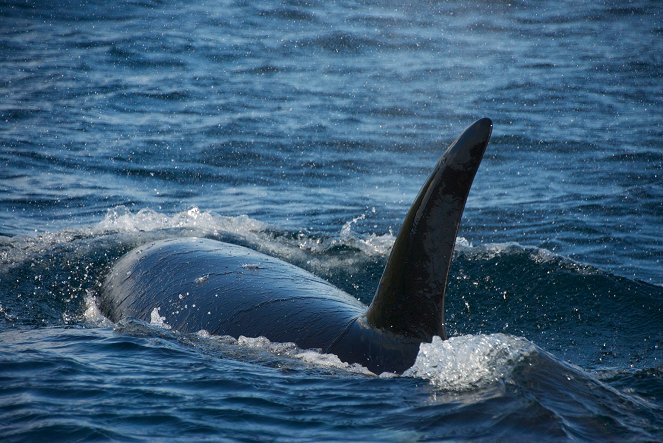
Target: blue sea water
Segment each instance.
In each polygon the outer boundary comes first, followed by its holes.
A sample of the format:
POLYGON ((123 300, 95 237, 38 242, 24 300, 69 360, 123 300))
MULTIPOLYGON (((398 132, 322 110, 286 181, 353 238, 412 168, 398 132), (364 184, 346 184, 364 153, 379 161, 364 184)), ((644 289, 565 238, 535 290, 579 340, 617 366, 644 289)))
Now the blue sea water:
POLYGON ((663 441, 663 4, 657 1, 599 2, 462 1, 414 2, 199 1, 164 0, 109 2, 2 1, 0 5, 0 438, 4 441, 344 441, 529 440, 552 441, 663 441), (463 128, 484 115, 494 120, 493 137, 466 206, 447 292, 446 316, 451 339, 422 346, 416 364, 402 376, 376 375, 327 355, 261 339, 179 334, 160 322, 109 322, 96 309, 95 298, 110 266, 131 247, 162 237, 201 236, 244 244, 308 269, 369 304, 404 214, 438 157, 463 128))

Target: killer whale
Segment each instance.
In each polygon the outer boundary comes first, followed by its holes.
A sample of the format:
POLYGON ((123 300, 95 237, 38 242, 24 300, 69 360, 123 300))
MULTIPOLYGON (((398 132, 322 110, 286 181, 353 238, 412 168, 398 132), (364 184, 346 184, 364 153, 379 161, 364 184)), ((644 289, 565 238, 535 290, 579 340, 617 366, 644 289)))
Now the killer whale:
POLYGON ((337 355, 342 361, 361 364, 375 373, 390 372, 401 373, 414 364, 421 342, 431 342, 434 336, 446 337, 444 323, 444 302, 448 273, 458 230, 468 194, 492 133, 492 120, 484 118, 470 125, 444 152, 407 213, 393 247, 373 300, 368 307, 340 289, 302 269, 278 259, 241 246, 202 238, 180 238, 156 241, 136 248, 125 255, 113 266, 101 288, 100 311, 113 322, 129 317, 149 322, 155 313, 174 329, 183 332, 206 331, 214 335, 264 337, 276 342, 293 342, 301 348, 314 348, 337 355))

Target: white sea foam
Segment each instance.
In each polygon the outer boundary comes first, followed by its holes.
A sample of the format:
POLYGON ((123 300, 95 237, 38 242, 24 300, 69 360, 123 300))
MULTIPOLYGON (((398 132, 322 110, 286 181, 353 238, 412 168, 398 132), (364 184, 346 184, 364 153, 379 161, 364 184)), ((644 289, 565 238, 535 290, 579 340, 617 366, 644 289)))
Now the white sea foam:
POLYGON ((337 369, 357 374, 370 375, 375 375, 364 367, 358 364, 349 364, 340 360, 336 355, 323 353, 315 349, 301 349, 296 344, 288 342, 273 342, 264 337, 249 337, 241 336, 237 339, 227 336, 213 336, 204 330, 200 330, 196 335, 201 339, 217 341, 226 345, 235 345, 243 348, 267 352, 274 355, 300 361, 306 364, 314 367, 330 369, 337 369))
POLYGON ((170 330, 172 327, 165 322, 166 318, 161 316, 159 312, 160 308, 159 307, 155 307, 151 312, 150 317, 150 324, 164 329, 170 330))
MULTIPOLYGON (((176 235, 188 235, 220 237, 230 235, 238 238, 257 250, 303 266, 323 276, 333 274, 339 269, 352 270, 377 257, 388 257, 396 237, 393 232, 360 234, 355 230, 359 224, 368 220, 366 214, 360 214, 343 224, 337 236, 321 237, 301 232, 295 237, 280 234, 271 229, 267 224, 245 215, 233 217, 221 216, 195 207, 170 215, 149 209, 142 209, 134 213, 122 205, 108 210, 104 218, 96 225, 50 233, 39 233, 34 236, 21 236, 3 239, 0 243, 0 264, 12 266, 30 259, 36 255, 44 254, 58 246, 79 241, 74 247, 79 248, 89 240, 102 239, 106 236, 120 234, 122 242, 138 243, 176 235), (327 254, 339 245, 356 249, 358 254, 327 254), (172 230, 183 230, 188 232, 178 233, 172 230)), ((519 246, 515 243, 496 243, 474 246, 465 238, 457 237, 456 250, 478 260, 488 260, 504 254, 527 252, 534 262, 546 262, 557 258, 582 272, 585 268, 544 249, 519 246)))
POLYGON ((383 256, 388 254, 393 246, 396 238, 391 231, 386 234, 380 235, 372 233, 362 237, 352 231, 352 227, 362 220, 366 220, 366 215, 362 214, 343 224, 339 234, 339 239, 340 243, 357 249, 369 256, 383 256))
POLYGON ((262 349, 277 355, 296 359, 317 367, 341 369, 355 373, 359 373, 369 375, 373 374, 369 370, 358 364, 349 364, 340 360, 336 355, 322 353, 317 350, 309 349, 300 349, 295 343, 284 343, 272 342, 264 337, 252 338, 240 336, 236 344, 246 347, 262 349))
POLYGON ((434 337, 432 343, 424 343, 420 346, 420 350, 414 365, 402 375, 406 376, 417 377, 426 379, 437 388, 452 391, 460 391, 469 390, 503 381, 508 379, 516 365, 536 349, 535 345, 523 338, 502 334, 491 334, 489 335, 464 335, 443 340, 438 337, 434 337))
POLYGON ((113 324, 101 313, 98 307, 96 296, 92 290, 88 289, 87 288, 86 293, 84 300, 85 304, 85 310, 83 314, 83 318, 86 323, 96 326, 109 326, 113 324))
MULTIPOLYGON (((519 363, 536 350, 536 346, 523 338, 502 334, 470 335, 454 337, 444 341, 436 336, 431 343, 423 343, 413 366, 402 375, 424 379, 439 389, 449 391, 467 391, 508 380, 519 363)), ((278 356, 297 360, 311 366, 325 369, 332 368, 356 374, 377 376, 369 370, 358 364, 349 364, 342 361, 335 354, 326 354, 314 349, 302 349, 293 343, 283 343, 273 342, 264 337, 253 338, 241 336, 237 339, 225 336, 221 337, 213 337, 206 331, 198 331, 198 337, 221 342, 226 345, 230 344, 253 350, 265 351, 278 356)), ((398 377, 394 373, 379 374, 380 378, 398 377)))
POLYGON ((105 218, 92 229, 98 233, 117 232, 147 232, 175 228, 194 229, 202 234, 218 235, 220 233, 245 235, 266 230, 266 225, 245 215, 234 217, 228 217, 215 215, 210 212, 202 211, 196 207, 169 216, 150 209, 142 209, 134 213, 122 205, 108 210, 105 218))
MULTIPOLYGON (((280 236, 270 232, 267 224, 246 215, 232 217, 216 215, 196 207, 171 215, 164 214, 148 208, 133 212, 122 205, 108 210, 103 220, 91 228, 86 230, 48 234, 37 237, 42 244, 67 242, 77 237, 100 235, 112 233, 143 233, 174 229, 193 229, 197 235, 235 235, 255 245, 257 249, 295 261, 304 259, 311 254, 321 253, 338 245, 348 246, 357 249, 365 256, 388 256, 396 238, 392 231, 382 234, 375 233, 357 234, 354 229, 358 224, 366 219, 366 214, 361 214, 344 223, 340 230, 337 238, 320 238, 301 233, 294 240, 288 236, 280 236)), ((463 237, 457 237, 456 250, 482 255, 486 259, 514 250, 532 249, 541 258, 555 256, 549 251, 532 248, 525 248, 515 243, 494 243, 476 246, 463 237)), ((334 258, 326 268, 331 268, 336 262, 334 258)))
POLYGON ((95 225, 54 232, 43 232, 28 236, 5 237, 0 240, 0 264, 14 266, 31 259, 36 256, 47 254, 58 246, 70 244, 78 241, 75 248, 81 248, 84 243, 111 235, 119 234, 126 235, 126 240, 140 235, 141 241, 157 239, 173 235, 171 229, 180 229, 192 231, 196 236, 235 235, 251 243, 264 244, 270 235, 266 233, 266 224, 245 215, 234 217, 218 216, 195 207, 172 215, 168 215, 149 209, 142 209, 134 213, 122 205, 108 210, 104 218, 95 225))

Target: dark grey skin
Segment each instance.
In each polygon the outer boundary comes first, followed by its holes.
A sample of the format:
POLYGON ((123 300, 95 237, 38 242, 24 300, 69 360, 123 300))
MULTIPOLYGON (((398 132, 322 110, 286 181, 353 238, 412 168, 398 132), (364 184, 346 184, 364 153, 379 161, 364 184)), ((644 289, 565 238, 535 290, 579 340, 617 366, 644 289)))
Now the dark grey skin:
POLYGON ((301 348, 314 348, 337 355, 344 362, 361 364, 375 373, 389 372, 401 373, 414 364, 421 342, 431 342, 434 336, 446 337, 444 326, 444 300, 448 273, 461 217, 471 185, 488 143, 492 130, 492 122, 485 117, 468 127, 440 158, 433 172, 422 188, 404 220, 372 302, 368 308, 353 297, 301 268, 244 247, 207 239, 183 238, 153 242, 134 249, 117 262, 103 285, 100 304, 102 312, 114 322, 126 317, 149 321, 155 308, 173 329, 183 332, 205 330, 214 335, 257 337, 263 336, 274 342, 293 342, 301 348))

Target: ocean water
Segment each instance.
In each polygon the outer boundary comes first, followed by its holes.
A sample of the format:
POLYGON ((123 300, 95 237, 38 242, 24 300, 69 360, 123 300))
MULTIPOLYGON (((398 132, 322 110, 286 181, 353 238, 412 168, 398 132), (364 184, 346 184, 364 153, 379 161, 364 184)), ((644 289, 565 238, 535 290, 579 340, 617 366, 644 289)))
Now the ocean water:
POLYGON ((0 3, 0 435, 1 441, 528 441, 663 441, 663 4, 657 1, 601 2, 458 1, 414 2, 200 1, 165 0, 120 2, 4 1, 0 3), (494 119, 493 137, 471 192, 461 226, 446 299, 449 340, 422 345, 415 365, 402 376, 378 375, 316 351, 254 337, 233 338, 174 332, 160 321, 111 323, 100 314, 94 302, 108 269, 128 250, 149 240, 182 236, 201 236, 242 244, 308 269, 369 304, 405 212, 439 156, 464 127, 484 116, 494 119))

